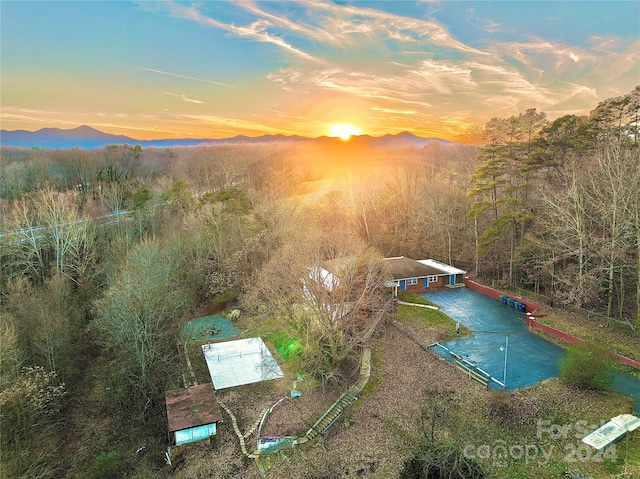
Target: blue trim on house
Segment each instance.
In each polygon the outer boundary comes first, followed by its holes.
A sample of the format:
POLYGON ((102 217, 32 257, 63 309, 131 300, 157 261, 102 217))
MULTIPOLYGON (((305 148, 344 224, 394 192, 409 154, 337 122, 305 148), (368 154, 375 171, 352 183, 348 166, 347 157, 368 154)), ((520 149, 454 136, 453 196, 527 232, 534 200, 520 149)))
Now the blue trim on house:
POLYGON ((406 280, 401 280, 400 283, 400 287, 402 291, 406 290, 406 280))
POLYGON ((424 279, 424 288, 428 288, 429 286, 429 279, 430 278, 426 277, 424 279))

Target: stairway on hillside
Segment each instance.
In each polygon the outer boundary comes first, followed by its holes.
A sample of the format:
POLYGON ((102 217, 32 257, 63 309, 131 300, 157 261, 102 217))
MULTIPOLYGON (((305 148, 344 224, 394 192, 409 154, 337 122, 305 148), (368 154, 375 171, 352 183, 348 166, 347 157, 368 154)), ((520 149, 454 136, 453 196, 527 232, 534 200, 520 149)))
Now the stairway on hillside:
POLYGON ((343 411, 347 407, 357 400, 357 396, 362 390, 368 381, 370 374, 370 360, 371 354, 370 349, 366 348, 363 354, 359 379, 357 383, 341 396, 316 422, 306 433, 303 437, 299 438, 295 443, 301 444, 314 439, 319 436, 329 428, 343 411))

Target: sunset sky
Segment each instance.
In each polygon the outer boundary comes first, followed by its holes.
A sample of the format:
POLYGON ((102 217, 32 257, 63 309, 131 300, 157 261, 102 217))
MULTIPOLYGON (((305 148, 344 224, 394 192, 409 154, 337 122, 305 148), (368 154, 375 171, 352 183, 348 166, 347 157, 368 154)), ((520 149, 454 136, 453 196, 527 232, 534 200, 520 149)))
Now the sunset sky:
POLYGON ((628 93, 640 82, 640 2, 484 1, 351 1, 329 2, 307 1, 234 2, 2 1, 1 6, 1 125, 3 129, 73 128, 85 124, 103 131, 143 139, 172 138, 222 138, 241 134, 252 136, 277 133, 315 137, 329 134, 336 123, 350 125, 360 132, 376 136, 407 130, 419 136, 452 139, 473 125, 483 126, 491 117, 507 117, 536 106, 552 119, 565 114, 586 114, 603 99, 628 93))

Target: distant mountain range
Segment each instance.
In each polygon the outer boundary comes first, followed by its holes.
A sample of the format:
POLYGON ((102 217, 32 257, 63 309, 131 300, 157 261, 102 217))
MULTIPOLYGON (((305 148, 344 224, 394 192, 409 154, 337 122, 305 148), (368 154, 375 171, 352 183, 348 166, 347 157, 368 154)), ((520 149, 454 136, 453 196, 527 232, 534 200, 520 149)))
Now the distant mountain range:
MULTIPOLYGON (((250 143, 297 142, 306 141, 341 142, 341 139, 325 137, 311 138, 299 136, 271 135, 265 135, 257 137, 249 137, 241 135, 223 139, 177 139, 139 140, 123 135, 116 135, 105 133, 88 126, 84 125, 73 129, 45 128, 32 132, 24 130, 0 130, 0 146, 7 146, 29 148, 39 148, 62 149, 78 147, 87 149, 102 148, 110 144, 122 144, 139 145, 143 147, 175 147, 203 145, 250 143)), ((408 132, 403 132, 395 135, 387 135, 380 137, 374 137, 363 135, 351 138, 350 143, 373 147, 388 147, 392 148, 414 146, 420 147, 435 142, 446 144, 451 142, 437 138, 424 138, 418 137, 408 132)))

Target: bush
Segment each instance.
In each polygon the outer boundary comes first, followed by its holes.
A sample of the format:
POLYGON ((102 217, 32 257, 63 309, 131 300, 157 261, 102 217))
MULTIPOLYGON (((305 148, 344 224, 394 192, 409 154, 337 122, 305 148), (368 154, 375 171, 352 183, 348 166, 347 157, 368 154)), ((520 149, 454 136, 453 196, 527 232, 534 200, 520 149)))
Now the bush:
POLYGON ((480 464, 472 458, 467 457, 464 453, 457 445, 449 443, 426 443, 419 452, 412 458, 406 461, 400 476, 401 479, 483 479, 485 474, 480 464))
POLYGON ((114 478, 119 476, 118 472, 121 466, 120 458, 115 450, 107 453, 101 453, 94 461, 88 475, 90 479, 107 479, 114 478))
POLYGON ((613 380, 613 372, 610 361, 603 351, 593 345, 588 346, 577 346, 569 347, 565 352, 559 363, 560 373, 561 378, 568 384, 579 388, 586 389, 602 390, 610 387, 613 380))
POLYGON ((342 363, 351 351, 341 331, 339 329, 326 331, 316 329, 307 331, 305 340, 296 356, 300 359, 302 368, 316 378, 325 381, 334 378, 342 363))
POLYGON ((498 423, 502 425, 509 425, 513 422, 513 402, 510 393, 503 391, 494 391, 490 392, 486 408, 488 415, 498 423))
POLYGON ((518 392, 511 392, 496 390, 489 393, 486 409, 487 413, 494 421, 502 426, 509 427, 520 427, 533 423, 540 414, 540 407, 533 397, 523 395, 518 392))
POLYGON ((238 292, 232 289, 228 289, 222 293, 215 295, 212 301, 212 305, 225 304, 230 303, 236 300, 238 296, 238 292))

